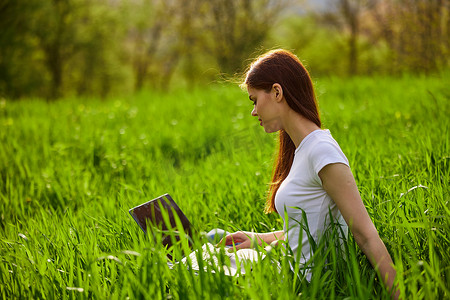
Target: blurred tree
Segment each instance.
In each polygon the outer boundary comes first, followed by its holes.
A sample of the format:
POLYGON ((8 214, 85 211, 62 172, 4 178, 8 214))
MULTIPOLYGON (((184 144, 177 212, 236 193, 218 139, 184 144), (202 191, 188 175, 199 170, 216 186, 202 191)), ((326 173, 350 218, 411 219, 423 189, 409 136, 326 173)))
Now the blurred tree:
POLYGON ((192 84, 198 74, 199 65, 196 61, 199 56, 203 56, 201 45, 203 21, 200 14, 204 2, 199 0, 186 1, 172 0, 142 0, 133 2, 133 5, 128 6, 128 13, 135 18, 129 23, 128 38, 130 46, 129 51, 135 76, 135 90, 141 90, 147 84, 154 88, 167 88, 178 65, 183 62, 182 70, 185 79, 192 84))
POLYGON ((53 99, 61 97, 63 84, 63 73, 69 59, 79 50, 80 46, 78 35, 79 28, 77 22, 78 13, 82 4, 81 0, 62 0, 40 1, 35 0, 39 4, 33 14, 32 25, 31 29, 33 34, 38 40, 38 44, 45 56, 45 65, 51 77, 49 98, 53 99))
POLYGON ((143 88, 146 83, 153 88, 165 88, 169 85, 170 79, 182 55, 180 45, 185 29, 189 28, 190 24, 184 24, 186 27, 177 26, 177 23, 183 22, 183 16, 189 12, 187 8, 198 1, 158 0, 137 0, 128 6, 128 14, 133 17, 129 23, 127 42, 130 46, 129 51, 132 63, 135 81, 135 90, 139 90, 143 88))
MULTIPOLYGON (((360 61, 363 54, 375 55, 374 49, 378 49, 378 54, 385 55, 384 71, 389 73, 406 71, 410 70, 430 72, 449 65, 448 55, 449 51, 449 38, 448 31, 450 1, 438 0, 429 1, 425 0, 342 0, 334 1, 330 0, 327 8, 315 13, 316 19, 322 24, 326 26, 330 25, 338 30, 337 35, 345 37, 346 43, 345 50, 347 54, 347 75, 354 75, 360 73, 367 74, 374 70, 369 66, 361 67, 360 61)), ((365 59, 364 63, 369 63, 370 59, 365 59)))
POLYGON ((176 60, 182 62, 181 70, 186 80, 190 86, 194 85, 199 76, 201 69, 200 62, 201 60, 199 56, 205 56, 204 41, 204 36, 202 35, 204 23, 204 18, 199 16, 204 16, 206 12, 204 2, 200 0, 192 0, 190 1, 182 1, 178 7, 177 12, 178 17, 174 23, 175 29, 178 34, 177 51, 176 60))
POLYGON ((32 1, 22 0, 2 0, 0 3, 0 96, 16 98, 32 93, 38 94, 42 94, 42 86, 45 86, 45 77, 41 73, 41 58, 35 53, 36 41, 29 33, 31 28, 31 19, 36 6, 32 1))
POLYGON ((244 61, 250 57, 257 48, 262 46, 264 41, 268 34, 270 29, 274 24, 287 5, 289 1, 255 0, 236 0, 232 1, 224 0, 211 0, 206 3, 207 7, 207 14, 205 17, 205 25, 206 31, 209 35, 207 48, 217 61, 221 71, 229 74, 233 74, 241 68, 244 61))
POLYGON ((165 21, 162 15, 164 12, 164 2, 155 0, 144 0, 142 1, 138 1, 127 7, 129 16, 133 16, 128 27, 128 38, 132 45, 130 50, 131 54, 134 73, 135 90, 140 90, 142 87, 148 75, 151 63, 156 61, 156 53, 158 49, 160 41, 162 37, 162 32, 165 21))
POLYGON ((348 70, 348 64, 345 56, 340 53, 345 53, 345 47, 342 37, 334 25, 330 26, 324 26, 324 22, 318 19, 316 14, 309 14, 301 17, 295 13, 291 13, 282 20, 275 30, 272 30, 265 45, 270 49, 270 45, 277 45, 280 47, 288 49, 296 53, 313 76, 332 74, 338 76, 347 74, 348 70))
POLYGON ((361 16, 365 10, 370 10, 375 4, 377 0, 339 0, 337 1, 330 1, 328 8, 326 11, 318 15, 319 18, 323 23, 330 24, 336 27, 346 36, 347 46, 347 59, 348 65, 347 74, 351 76, 358 74, 359 65, 358 61, 360 56, 359 51, 359 43, 361 27, 361 16))
POLYGON ((126 33, 125 23, 121 14, 121 7, 107 0, 90 1, 89 5, 84 5, 79 14, 78 30, 79 50, 70 61, 68 65, 72 71, 69 78, 67 78, 76 90, 76 95, 98 95, 103 98, 107 96, 113 89, 116 92, 127 88, 127 74, 125 64, 122 60, 124 53, 123 41, 126 33), (121 86, 123 88, 115 88, 121 86))
POLYGON ((388 44, 392 54, 390 67, 392 72, 407 71, 407 70, 428 72, 437 70, 440 68, 449 66, 449 45, 450 35, 448 34, 450 18, 449 19, 450 6, 450 2, 442 0, 424 1, 426 0, 402 0, 396 1, 378 0, 376 4, 365 18, 366 25, 370 30, 373 35, 377 35, 388 44), (371 17, 376 22, 370 22, 371 17))

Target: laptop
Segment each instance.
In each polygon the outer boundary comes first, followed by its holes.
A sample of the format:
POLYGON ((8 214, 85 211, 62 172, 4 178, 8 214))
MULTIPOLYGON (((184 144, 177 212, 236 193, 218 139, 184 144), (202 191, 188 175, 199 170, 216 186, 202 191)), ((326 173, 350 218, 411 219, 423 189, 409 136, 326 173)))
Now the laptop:
MULTIPOLYGON (((128 210, 130 214, 143 231, 147 234, 147 229, 154 230, 160 230, 164 232, 172 233, 177 231, 176 221, 177 217, 189 239, 189 244, 192 249, 192 238, 193 228, 189 220, 169 194, 163 195, 128 210)), ((223 270, 225 274, 231 276, 245 274, 245 269, 240 267, 243 263, 248 261, 255 262, 265 257, 264 254, 253 249, 241 249, 234 252, 222 251, 210 243, 207 243, 202 246, 201 255, 201 259, 211 266, 212 262, 217 270, 223 270), (222 254, 226 255, 229 259, 230 264, 224 265, 219 264, 218 256, 222 254)), ((197 257, 200 257, 197 249, 181 260, 181 262, 196 271, 200 270, 197 257)), ((167 248, 172 246, 172 236, 163 234, 162 244, 167 248)), ((179 241, 179 237, 175 235, 176 241, 179 241)), ((168 258, 173 259, 169 253, 168 258)), ((204 266, 205 271, 208 266, 204 266)))
MULTIPOLYGON (((130 209, 129 212, 133 218, 144 232, 147 234, 147 229, 156 229, 165 232, 170 232, 177 229, 176 222, 176 218, 174 214, 176 214, 182 225, 184 232, 188 235, 190 244, 191 247, 192 226, 186 215, 181 210, 169 194, 165 194, 152 200, 130 209), (164 216, 166 216, 166 221, 164 220, 164 216)), ((163 239, 162 242, 164 246, 168 248, 172 246, 172 239, 170 235, 163 235, 163 239)), ((178 242, 179 237, 175 235, 175 238, 178 242)))

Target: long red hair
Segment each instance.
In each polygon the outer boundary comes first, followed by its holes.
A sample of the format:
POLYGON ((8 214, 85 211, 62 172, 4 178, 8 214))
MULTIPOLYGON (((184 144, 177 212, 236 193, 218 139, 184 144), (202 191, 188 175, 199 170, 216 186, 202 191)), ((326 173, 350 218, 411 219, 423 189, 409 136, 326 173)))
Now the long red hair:
MULTIPOLYGON (((261 89, 269 92, 272 88, 274 83, 278 83, 282 88, 284 97, 290 108, 321 127, 321 122, 312 82, 309 73, 297 57, 289 51, 280 49, 270 51, 258 57, 249 67, 244 81, 241 85, 242 88, 248 86, 257 89, 261 89)), ((275 203, 275 195, 281 184, 289 173, 293 161, 295 150, 295 146, 288 134, 284 130, 280 130, 277 156, 274 164, 272 178, 269 188, 265 211, 267 213, 276 212, 275 203)))

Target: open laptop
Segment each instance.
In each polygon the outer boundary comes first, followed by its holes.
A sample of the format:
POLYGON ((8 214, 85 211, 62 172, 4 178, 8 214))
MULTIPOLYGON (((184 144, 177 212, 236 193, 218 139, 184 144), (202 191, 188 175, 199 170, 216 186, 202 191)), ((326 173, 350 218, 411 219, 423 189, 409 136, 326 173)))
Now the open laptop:
MULTIPOLYGON (((184 231, 188 236, 191 248, 192 246, 192 237, 193 229, 191 223, 169 194, 165 194, 161 196, 130 209, 129 212, 133 218, 144 232, 147 233, 147 229, 156 229, 166 233, 177 231, 176 217, 178 218, 182 226, 184 231)), ((225 255, 229 257, 230 265, 219 265, 219 261, 216 257, 220 254, 221 249, 216 247, 210 243, 202 245, 201 256, 202 260, 210 264, 212 261, 218 270, 223 270, 225 274, 229 275, 244 274, 246 269, 240 267, 240 265, 247 261, 255 262, 264 258, 264 254, 260 253, 253 249, 241 249, 235 252, 231 252, 225 251, 225 255)), ((188 266, 189 264, 192 269, 198 271, 199 269, 197 249, 180 261, 188 266)), ((163 235, 162 244, 167 247, 172 247, 172 238, 169 234, 163 235)), ((180 237, 176 236, 174 238, 178 241, 180 237)), ((169 253, 169 258, 172 258, 169 253)))
MULTIPOLYGON (((144 232, 147 233, 147 229, 157 229, 163 232, 175 231, 177 227, 176 224, 175 214, 176 214, 182 225, 184 232, 188 235, 191 246, 192 227, 190 222, 169 194, 165 194, 152 200, 130 209, 129 212, 133 218, 144 232), (164 215, 166 215, 167 221, 164 220, 164 215)), ((163 239, 162 242, 164 246, 168 248, 172 246, 172 240, 170 235, 163 235, 163 239)), ((180 237, 175 236, 176 240, 178 241, 180 237)))

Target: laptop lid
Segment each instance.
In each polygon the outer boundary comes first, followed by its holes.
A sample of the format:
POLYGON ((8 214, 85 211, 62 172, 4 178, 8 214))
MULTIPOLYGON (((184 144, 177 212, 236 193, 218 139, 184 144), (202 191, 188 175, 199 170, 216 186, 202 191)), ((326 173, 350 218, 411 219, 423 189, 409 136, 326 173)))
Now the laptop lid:
MULTIPOLYGON (((147 233, 147 229, 153 230, 154 229, 173 233, 178 231, 175 219, 175 213, 181 222, 184 231, 190 238, 192 235, 192 227, 190 222, 169 194, 165 194, 161 196, 135 207, 130 209, 129 212, 133 218, 145 233, 147 233), (165 222, 164 219, 163 214, 167 214, 169 222, 165 222)), ((163 234, 163 245, 168 247, 172 246, 171 236, 163 234)), ((180 237, 176 236, 175 239, 178 241, 180 237)))

